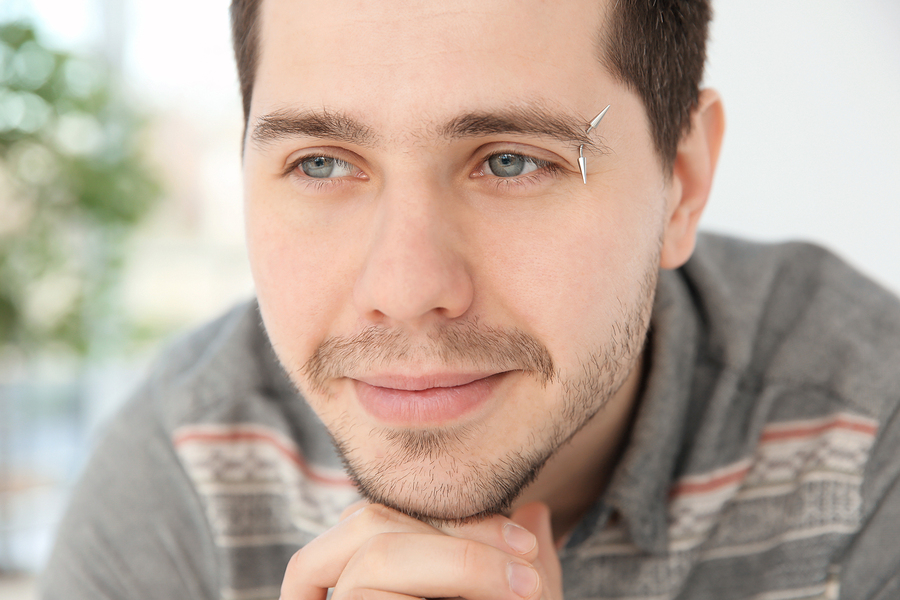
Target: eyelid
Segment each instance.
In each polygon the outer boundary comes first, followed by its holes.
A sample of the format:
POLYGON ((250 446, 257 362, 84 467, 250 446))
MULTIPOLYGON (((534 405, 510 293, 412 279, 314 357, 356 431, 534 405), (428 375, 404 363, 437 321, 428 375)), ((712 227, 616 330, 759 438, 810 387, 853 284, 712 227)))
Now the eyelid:
POLYGON ((577 170, 577 154, 570 160, 557 152, 538 146, 512 141, 492 142, 480 147, 477 153, 483 157, 477 162, 479 166, 490 157, 506 153, 519 155, 533 159, 538 162, 545 162, 552 163, 564 169, 577 170))
MULTIPOLYGON (((303 162, 312 158, 326 158, 331 159, 338 163, 345 165, 353 169, 359 169, 354 164, 331 154, 320 152, 313 152, 315 153, 302 155, 290 162, 285 168, 285 176, 295 172, 303 162)), ((313 177, 305 176, 303 178, 318 179, 313 177)))
POLYGON ((493 142, 480 147, 476 156, 480 157, 468 176, 473 179, 485 178, 499 187, 503 186, 526 185, 548 176, 555 176, 563 172, 576 172, 566 159, 554 152, 531 145, 513 142, 493 142), (522 156, 533 161, 538 168, 534 171, 514 177, 501 177, 491 174, 486 165, 487 161, 491 158, 503 154, 512 154, 522 156))
MULTIPOLYGON (((345 178, 324 178, 320 179, 307 176, 299 176, 296 172, 300 164, 307 159, 318 157, 323 157, 332 159, 348 165, 353 171, 361 173, 368 179, 366 172, 359 164, 366 162, 359 155, 341 148, 329 147, 315 147, 297 151, 289 155, 282 172, 283 177, 293 176, 302 181, 314 180, 318 182, 337 181, 345 178)), ((354 178, 364 179, 359 177, 354 178)))

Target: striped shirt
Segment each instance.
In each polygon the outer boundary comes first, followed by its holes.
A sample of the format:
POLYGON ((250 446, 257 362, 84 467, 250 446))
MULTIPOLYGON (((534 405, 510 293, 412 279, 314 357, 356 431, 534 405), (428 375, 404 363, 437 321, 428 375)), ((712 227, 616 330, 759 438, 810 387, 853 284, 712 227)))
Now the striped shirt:
MULTIPOLYGON (((896 414, 900 396, 900 301, 821 248, 802 244, 758 245, 706 234, 686 267, 660 276, 649 340, 649 371, 628 443, 606 489, 560 550, 566 599, 691 600, 900 599, 900 427, 896 414)), ((110 425, 78 487, 43 581, 44 598, 218 598, 255 600, 278 597, 283 570, 292 553, 335 523, 344 507, 357 499, 321 423, 296 393, 275 360, 254 303, 248 303, 182 341, 169 351, 136 397, 110 425)))

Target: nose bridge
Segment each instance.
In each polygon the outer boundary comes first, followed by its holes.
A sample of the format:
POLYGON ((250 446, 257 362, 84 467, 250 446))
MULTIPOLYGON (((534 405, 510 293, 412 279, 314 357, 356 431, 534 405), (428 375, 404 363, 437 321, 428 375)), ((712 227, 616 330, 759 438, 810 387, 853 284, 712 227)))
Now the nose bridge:
POLYGON ((473 289, 454 218, 452 201, 438 185, 410 182, 404 185, 385 186, 376 201, 372 238, 354 292, 354 300, 361 316, 370 321, 383 321, 415 327, 426 321, 438 318, 455 318, 467 312, 472 300, 473 289))

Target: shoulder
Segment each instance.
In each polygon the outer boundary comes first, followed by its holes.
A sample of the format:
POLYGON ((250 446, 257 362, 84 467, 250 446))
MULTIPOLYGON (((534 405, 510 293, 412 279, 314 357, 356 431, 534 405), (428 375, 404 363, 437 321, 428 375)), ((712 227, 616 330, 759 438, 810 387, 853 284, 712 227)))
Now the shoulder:
POLYGON ((730 597, 737 582, 744 595, 826 593, 843 578, 856 591, 868 572, 871 586, 882 585, 883 575, 900 566, 900 553, 885 552, 874 562, 872 548, 899 534, 900 488, 900 368, 900 300, 826 249, 807 243, 761 244, 704 234, 691 260, 682 269, 661 276, 652 348, 655 370, 667 373, 656 403, 663 406, 686 396, 673 426, 681 443, 666 493, 668 556, 691 563, 687 597, 730 597), (722 572, 734 573, 727 590, 717 589, 722 572))
POLYGON ((698 291, 699 303, 709 325, 710 355, 727 367, 742 372, 746 384, 775 385, 832 395, 835 400, 879 421, 887 420, 900 402, 900 371, 894 367, 900 362, 900 299, 823 247, 805 243, 760 244, 707 234, 700 239, 696 254, 684 269, 684 276, 698 291))
POLYGON ((180 337, 165 348, 153 365, 138 396, 152 403, 162 424, 169 430, 177 429, 182 424, 206 419, 209 412, 219 412, 236 402, 242 404, 250 401, 267 384, 263 363, 272 352, 262 326, 257 304, 254 299, 236 306, 220 317, 180 337))
POLYGON ((780 525, 797 537, 819 531, 853 533, 864 529, 900 479, 900 368, 900 299, 823 247, 807 243, 759 244, 708 234, 701 239, 695 255, 680 275, 692 290, 706 330, 705 360, 715 364, 719 375, 710 389, 703 427, 696 433, 702 439, 729 439, 717 445, 739 449, 734 455, 748 457, 731 465, 743 474, 740 495, 760 504, 766 499, 794 498, 798 520, 793 526, 782 520, 780 525), (786 496, 772 492, 788 482, 794 487, 786 496))
POLYGON ((192 419, 203 418, 210 405, 225 404, 241 396, 242 388, 253 385, 252 364, 257 324, 255 303, 247 303, 176 341, 157 360, 144 384, 104 427, 91 456, 74 489, 49 562, 41 579, 45 597, 100 598, 132 598, 213 597, 218 595, 220 568, 213 532, 207 520, 208 507, 173 443, 173 430, 192 419))
POLYGON ((152 404, 139 394, 108 423, 72 493, 65 515, 59 526, 54 549, 41 577, 42 598, 216 598, 219 577, 215 546, 206 521, 204 509, 191 481, 186 475, 152 404))

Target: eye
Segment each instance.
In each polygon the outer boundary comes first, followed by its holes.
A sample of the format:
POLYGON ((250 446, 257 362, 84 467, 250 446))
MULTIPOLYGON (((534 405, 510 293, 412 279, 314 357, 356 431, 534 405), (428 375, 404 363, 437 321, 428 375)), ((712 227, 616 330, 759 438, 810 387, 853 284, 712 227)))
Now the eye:
POLYGON ((505 178, 515 177, 530 173, 548 165, 550 163, 535 158, 519 154, 511 153, 499 153, 489 157, 485 162, 488 171, 495 176, 505 178))
POLYGON ((298 162, 297 167, 303 174, 311 178, 322 179, 335 178, 348 176, 352 174, 354 169, 351 164, 339 159, 321 155, 307 157, 302 159, 298 162))

